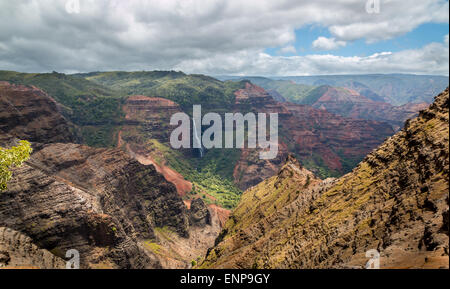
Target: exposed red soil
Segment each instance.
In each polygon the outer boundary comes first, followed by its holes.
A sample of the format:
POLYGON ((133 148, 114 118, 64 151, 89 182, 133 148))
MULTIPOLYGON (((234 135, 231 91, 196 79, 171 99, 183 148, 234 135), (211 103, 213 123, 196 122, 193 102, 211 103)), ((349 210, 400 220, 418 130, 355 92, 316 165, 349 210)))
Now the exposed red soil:
POLYGON ((161 173, 167 181, 175 185, 178 192, 181 196, 185 196, 188 193, 192 191, 192 183, 184 179, 182 175, 169 167, 163 165, 159 165, 154 161, 150 155, 145 155, 132 151, 129 144, 127 144, 127 151, 131 152, 134 156, 141 164, 148 165, 153 165, 159 173, 161 173))
POLYGON ((214 211, 217 216, 218 219, 221 227, 223 228, 231 213, 231 211, 224 208, 218 206, 214 204, 210 204, 212 205, 209 205, 209 208, 214 211))

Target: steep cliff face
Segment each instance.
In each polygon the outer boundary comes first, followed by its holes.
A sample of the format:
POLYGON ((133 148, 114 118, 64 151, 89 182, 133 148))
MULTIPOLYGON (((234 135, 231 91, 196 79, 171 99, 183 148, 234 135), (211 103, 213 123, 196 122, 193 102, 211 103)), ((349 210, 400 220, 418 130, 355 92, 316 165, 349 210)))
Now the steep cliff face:
MULTIPOLYGON (((287 146, 281 139, 279 142, 278 154, 275 159, 269 160, 261 160, 259 156, 260 150, 245 148, 241 150, 240 157, 235 165, 233 173, 234 181, 241 190, 245 190, 276 174, 282 164, 288 153, 287 146)), ((291 116, 287 109, 279 103, 275 101, 267 91, 260 87, 247 82, 244 89, 237 90, 235 93, 235 101, 234 110, 235 112, 244 114, 248 112, 252 112, 256 115, 259 113, 278 113, 280 119, 287 119, 291 116)), ((279 119, 280 126, 284 123, 279 119)))
POLYGON ((8 228, 0 227, 0 268, 19 269, 61 269, 66 268, 65 261, 46 250, 41 249, 33 243, 32 239, 21 233, 8 228))
MULTIPOLYGON (((350 173, 339 179, 314 182, 307 186, 305 178, 294 172, 271 178, 244 193, 242 201, 227 223, 219 238, 215 247, 210 250, 202 267, 218 268, 363 268, 368 260, 365 255, 367 251, 374 249, 380 251, 380 268, 449 268, 448 248, 449 236, 448 220, 449 204, 449 89, 437 96, 433 105, 405 125, 404 129, 389 139, 369 155, 350 173)), ((292 167, 292 160, 285 167, 292 167)))
MULTIPOLYGON (((167 99, 137 95, 129 96, 124 105, 123 109, 126 115, 125 117, 131 124, 139 125, 142 133, 146 137, 156 139, 163 143, 168 143, 170 139, 170 119, 172 115, 181 111, 179 105, 167 99)), ((126 133, 126 129, 123 136, 125 137, 126 133)))
MULTIPOLYGON (((201 232, 207 231, 212 235, 198 246, 194 246, 197 255, 203 254, 207 247, 211 246, 220 227, 218 216, 199 206, 193 211, 188 210, 173 184, 169 182, 151 165, 144 166, 120 149, 101 149, 70 143, 74 139, 70 126, 59 113, 55 104, 49 96, 35 88, 3 84, 1 91, 1 123, 0 146, 7 147, 14 145, 18 139, 33 140, 34 154, 21 168, 13 169, 13 178, 8 184, 8 190, 0 193, 0 227, 5 227, 7 231, 14 230, 27 237, 38 249, 52 254, 53 266, 46 261, 39 262, 31 255, 44 253, 29 252, 18 243, 16 247, 2 246, 1 259, 9 266, 29 265, 36 268, 59 267, 57 260, 65 257, 66 250, 75 249, 81 253, 81 266, 85 268, 159 268, 167 263, 164 257, 151 250, 145 245, 149 242, 162 243, 158 233, 163 227, 181 241, 194 240, 192 235, 202 238, 201 232), (196 216, 198 229, 189 229, 190 216, 196 216), (32 257, 21 260, 16 257, 22 251, 32 257)), ((188 254, 181 256, 175 267, 186 267, 193 257, 188 254)))
POLYGON ((191 202, 190 207, 190 216, 189 220, 191 225, 196 226, 204 227, 211 224, 211 214, 208 208, 204 202, 200 199, 196 199, 191 202))
POLYGON ((379 145, 388 137, 395 133, 388 124, 375 121, 361 120, 342 117, 310 106, 276 102, 265 90, 257 86, 247 83, 246 88, 237 91, 235 110, 239 112, 252 111, 256 113, 279 113, 279 155, 273 160, 260 160, 256 150, 244 149, 234 171, 235 181, 241 189, 246 189, 277 173, 289 152, 294 153, 305 166, 322 177, 341 175, 349 171, 371 151, 379 145))
POLYGON ((119 150, 96 149, 74 144, 51 144, 44 146, 32 155, 31 159, 24 166, 13 171, 14 176, 8 186, 8 190, 0 194, 0 225, 25 233, 38 245, 61 257, 67 250, 76 249, 81 253, 81 262, 84 267, 142 268, 153 268, 161 266, 156 257, 143 250, 139 244, 140 240, 155 238, 154 228, 166 226, 184 237, 188 236, 188 219, 185 207, 174 186, 166 181, 152 166, 143 166, 119 150))
POLYGON ((118 138, 118 146, 129 152, 133 156, 141 163, 147 165, 153 164, 158 172, 164 175, 167 180, 175 185, 179 194, 183 196, 192 191, 192 184, 188 181, 178 172, 168 166, 163 156, 165 154, 150 144, 152 140, 156 140, 160 143, 168 146, 171 132, 174 127, 170 126, 171 115, 181 112, 179 105, 169 100, 161 98, 136 95, 128 97, 123 108, 126 115, 127 124, 121 128, 118 138))
POLYGON ((59 112, 56 102, 44 92, 36 87, 11 84, 7 82, 0 82, 0 132, 25 139, 32 142, 52 143, 59 142, 75 142, 76 139, 73 134, 75 130, 59 112))
POLYGON ((379 145, 388 137, 394 134, 392 129, 388 124, 374 121, 362 120, 346 118, 335 115, 326 111, 314 109, 308 106, 296 105, 292 105, 287 108, 294 117, 286 121, 286 130, 290 131, 289 142, 293 142, 298 151, 294 151, 300 156, 300 161, 306 164, 313 159, 320 156, 324 163, 329 169, 343 173, 354 167, 351 163, 362 160, 368 153, 379 145))

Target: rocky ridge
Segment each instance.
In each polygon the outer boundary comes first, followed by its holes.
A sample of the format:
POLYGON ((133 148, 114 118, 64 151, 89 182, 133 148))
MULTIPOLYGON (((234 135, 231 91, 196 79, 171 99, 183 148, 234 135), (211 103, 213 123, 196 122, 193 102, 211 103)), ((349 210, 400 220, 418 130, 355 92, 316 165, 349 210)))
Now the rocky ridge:
POLYGON ((449 268, 449 235, 448 219, 449 203, 449 89, 436 97, 433 104, 415 119, 407 122, 403 130, 390 138, 370 154, 350 173, 339 179, 330 179, 322 182, 314 180, 309 173, 301 173, 301 168, 289 159, 278 176, 273 177, 246 191, 239 206, 233 213, 216 242, 216 246, 210 249, 201 267, 206 268, 364 268, 368 259, 365 252, 375 249, 381 253, 381 268, 449 268))
POLYGON ((17 269, 36 269, 40 268, 45 269, 62 269, 66 267, 65 261, 46 250, 41 249, 33 243, 32 239, 21 233, 8 228, 0 227, 0 268, 17 269))
POLYGON ((75 142, 76 138, 74 134, 75 129, 59 112, 57 103, 47 94, 41 90, 33 86, 16 85, 0 81, 0 131, 8 132, 15 137, 20 137, 31 142, 39 142, 45 140, 46 143, 65 142, 75 142))

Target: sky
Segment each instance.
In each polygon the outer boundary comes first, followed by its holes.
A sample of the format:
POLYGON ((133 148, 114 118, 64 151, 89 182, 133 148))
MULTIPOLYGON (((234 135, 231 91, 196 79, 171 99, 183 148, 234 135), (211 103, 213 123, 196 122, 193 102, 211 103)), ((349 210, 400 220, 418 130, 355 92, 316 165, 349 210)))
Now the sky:
POLYGON ((172 70, 213 75, 231 75, 278 76, 341 74, 402 73, 441 75, 449 75, 449 2, 442 0, 318 0, 313 1, 291 0, 59 0, 0 0, 0 70, 11 70, 25 72, 48 72, 55 71, 67 73, 119 70, 131 71, 152 70, 172 70))

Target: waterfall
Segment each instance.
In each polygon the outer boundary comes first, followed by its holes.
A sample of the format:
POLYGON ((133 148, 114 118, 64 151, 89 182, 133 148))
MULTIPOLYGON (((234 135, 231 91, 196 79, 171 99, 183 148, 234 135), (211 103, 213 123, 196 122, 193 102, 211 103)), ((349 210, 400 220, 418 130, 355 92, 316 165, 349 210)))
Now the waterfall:
MULTIPOLYGON (((195 140, 196 140, 200 147, 198 148, 200 152, 200 158, 203 158, 204 153, 204 149, 203 148, 202 143, 197 132, 197 128, 195 120, 193 120, 193 127, 195 140)), ((195 145, 194 146, 195 148, 195 145)))

